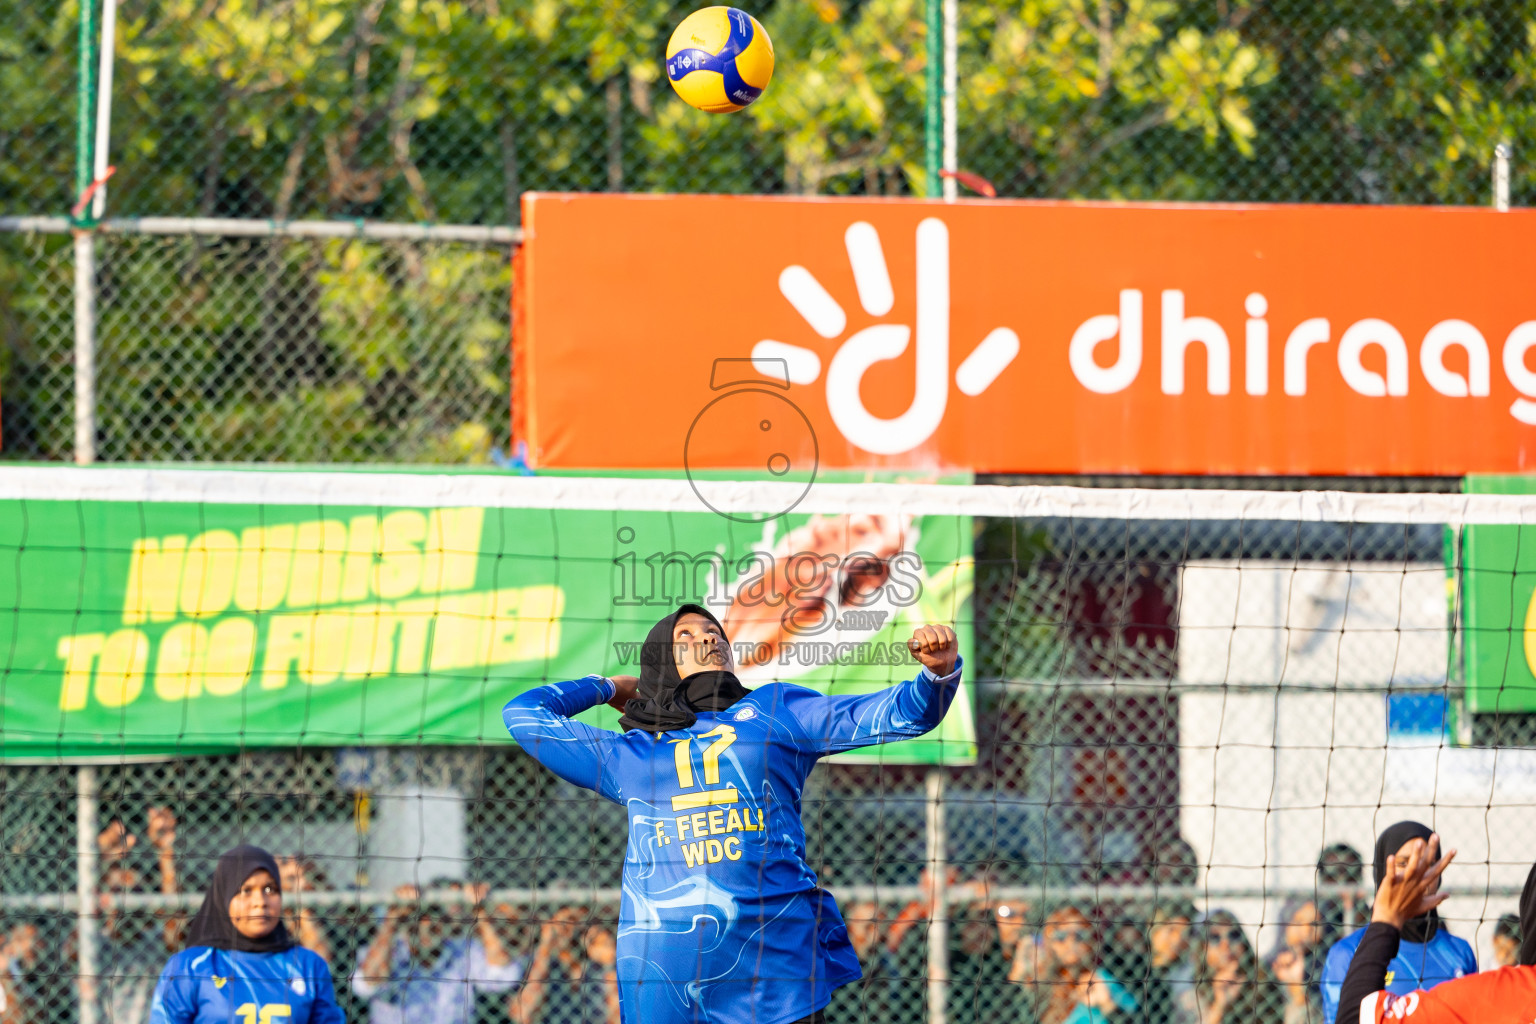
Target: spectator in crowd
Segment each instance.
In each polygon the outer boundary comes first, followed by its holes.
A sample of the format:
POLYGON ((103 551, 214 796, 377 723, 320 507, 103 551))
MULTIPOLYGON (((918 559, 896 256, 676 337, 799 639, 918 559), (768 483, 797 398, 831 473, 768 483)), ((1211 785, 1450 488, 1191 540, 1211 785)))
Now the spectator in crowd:
POLYGON ((1284 1024, 1322 1024, 1322 1006, 1319 988, 1324 957, 1329 944, 1316 903, 1309 899, 1292 899, 1283 906, 1281 916, 1282 931, 1279 939, 1266 960, 1266 966, 1281 985, 1285 998, 1284 1024))
POLYGON ((388 908, 353 972, 351 988, 359 998, 368 1001, 371 1024, 468 1024, 474 1010, 474 995, 483 992, 505 993, 517 983, 523 973, 491 923, 483 904, 488 888, 479 883, 465 887, 456 881, 440 879, 432 887, 467 893, 470 911, 422 904, 422 892, 414 885, 398 886, 394 892, 395 902, 388 908))
POLYGON ((590 923, 583 934, 582 945, 588 961, 582 978, 585 1011, 584 1024, 620 1024, 620 1004, 617 975, 617 943, 614 931, 605 922, 590 923))
POLYGON ((31 1024, 42 1019, 43 991, 39 969, 40 931, 35 920, 22 920, 13 924, 0 943, 0 986, 8 986, 5 992, 0 992, 7 1004, 7 1008, 0 1008, 0 1024, 31 1024))
MULTIPOLYGON (((1427 914, 1407 922, 1401 933, 1401 942, 1397 955, 1390 963, 1388 988, 1393 994, 1406 995, 1417 989, 1426 989, 1464 975, 1477 973, 1478 969, 1474 952, 1466 941, 1451 934, 1432 908, 1427 914)), ((1404 869, 1415 852, 1424 849, 1433 832, 1419 822, 1405 821, 1392 825, 1379 836, 1374 848, 1373 871, 1377 886, 1384 879, 1389 866, 1396 863, 1398 870, 1404 869)), ((1333 1024, 1338 1015, 1340 992, 1351 960, 1365 933, 1362 928, 1337 941, 1328 952, 1322 978, 1322 997, 1326 1024, 1333 1024)))
POLYGON ((1139 1009, 1138 1021, 1165 1020, 1170 1008, 1170 994, 1167 986, 1151 969, 1150 924, 1147 913, 1134 907, 1126 907, 1124 916, 1110 928, 1102 959, 1104 969, 1131 994, 1139 1009))
POLYGON ((29 1024, 38 1018, 38 1006, 28 985, 35 967, 37 943, 37 928, 33 922, 18 922, 9 928, 0 944, 0 1024, 29 1024))
POLYGON ((312 906, 304 906, 299 893, 324 891, 327 887, 325 875, 310 857, 300 855, 278 859, 282 891, 293 898, 285 900, 284 923, 288 930, 302 946, 316 953, 328 964, 333 963, 333 951, 323 925, 312 906))
MULTIPOLYGON (((126 863, 138 840, 120 819, 113 819, 97 838, 103 869, 99 890, 101 922, 98 951, 98 975, 94 978, 79 976, 80 998, 95 1000, 99 1006, 98 1017, 102 1024, 142 1024, 149 1019, 150 1004, 158 971, 166 956, 179 948, 182 930, 181 918, 168 912, 153 914, 123 909, 120 897, 142 891, 143 875, 126 863)), ((170 808, 156 805, 147 811, 145 834, 157 857, 160 893, 170 896, 178 892, 175 847, 177 820, 170 808)))
MULTIPOLYGON (((884 944, 887 961, 891 968, 891 978, 888 988, 888 1024, 918 1024, 925 1019, 927 979, 927 922, 931 920, 937 897, 936 881, 939 876, 926 867, 919 874, 919 897, 902 908, 891 921, 885 932, 884 944)), ((951 866, 944 872, 946 903, 953 906, 985 898, 985 886, 975 882, 960 883, 958 870, 951 866)))
POLYGON ((1268 973, 1258 961, 1244 930, 1234 915, 1219 909, 1208 916, 1204 925, 1203 948, 1196 964, 1196 1003, 1198 1024, 1273 1024, 1284 1019, 1282 998, 1268 973))
POLYGON ((274 858, 262 848, 243 844, 221 855, 200 908, 188 926, 187 949, 171 957, 158 978, 150 1014, 151 1024, 250 1024, 253 1017, 260 1024, 343 1024, 344 1018, 336 1002, 330 967, 315 954, 299 946, 283 924, 280 871, 274 858))
POLYGON ((1038 1024, 1099 1024, 1129 1020, 1138 1007, 1132 995, 1098 964, 1099 941, 1087 914, 1069 902, 1058 907, 1045 918, 1039 937, 1019 940, 1009 974, 1009 980, 1024 987, 1027 1016, 1038 1024))
POLYGON ((1199 862, 1194 850, 1184 838, 1177 836, 1159 843, 1154 853, 1153 883, 1159 886, 1194 886, 1198 884, 1199 872, 1199 862))
POLYGON ((619 996, 617 978, 617 944, 612 930, 604 924, 591 922, 587 907, 569 906, 555 911, 540 927, 539 939, 518 990, 507 1000, 507 1012, 512 1024, 619 1024, 619 996))
POLYGON ((1145 841, 1131 826, 1123 825, 1104 828, 1095 849, 1094 866, 1089 881, 1110 885, 1140 884, 1147 880, 1148 857, 1145 841))
POLYGON ((890 1007, 892 982, 897 976, 896 966, 881 933, 883 915, 880 907, 874 901, 858 901, 846 905, 843 915, 850 941, 860 964, 862 976, 859 980, 836 989, 825 1013, 826 1019, 844 1024, 884 1023, 890 1007))
POLYGON ((949 958, 950 974, 949 1019, 956 1024, 1017 1024, 1020 1012, 1019 987, 1009 982, 1008 975, 1019 929, 1013 922, 1013 905, 977 898, 989 889, 985 881, 960 888, 974 898, 957 900, 949 906, 949 958))
POLYGON ((1347 843, 1336 843, 1324 847, 1318 858, 1316 878, 1319 886, 1345 886, 1352 887, 1341 896, 1330 895, 1319 901, 1318 908, 1328 930, 1337 935, 1347 934, 1365 925, 1370 918, 1370 897, 1364 890, 1364 869, 1362 857, 1356 849, 1347 843))
POLYGON ((1197 1024, 1198 1012, 1195 990, 1195 968, 1191 954, 1195 915, 1194 907, 1185 900, 1161 903, 1153 911, 1149 935, 1150 961, 1149 976, 1161 982, 1168 999, 1166 1006, 1147 1006, 1147 1024, 1197 1024))
POLYGON ((1521 940, 1520 920, 1517 914, 1505 914, 1500 918, 1495 927, 1492 943, 1496 963, 1501 967, 1518 965, 1521 940))

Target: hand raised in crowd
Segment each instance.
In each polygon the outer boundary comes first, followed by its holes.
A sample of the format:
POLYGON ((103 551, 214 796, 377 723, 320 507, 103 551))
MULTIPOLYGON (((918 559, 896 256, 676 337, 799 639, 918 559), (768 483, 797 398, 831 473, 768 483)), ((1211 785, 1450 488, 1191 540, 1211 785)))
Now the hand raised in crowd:
POLYGON ((1276 980, 1285 986, 1288 1001, 1298 1007, 1306 1005, 1308 997, 1305 957, 1292 949, 1288 948, 1277 954, 1272 964, 1272 970, 1276 980))
POLYGON ((156 806, 148 809, 146 835, 148 840, 162 856, 171 854, 174 850, 176 836, 177 820, 175 815, 168 806, 156 806))
POLYGON ((392 921, 398 921, 412 914, 416 909, 421 897, 421 892, 418 886, 411 884, 404 884, 396 887, 393 892, 394 900, 387 911, 386 919, 392 921))
POLYGON ((102 859, 109 865, 125 858, 137 843, 136 837, 128 831, 124 823, 118 819, 113 819, 97 837, 97 843, 102 859))
POLYGON ((466 883, 461 890, 470 900, 473 926, 484 948, 487 964, 493 966, 503 966, 510 962, 511 954, 485 905, 491 890, 488 884, 479 881, 466 883))
POLYGON ((1287 986, 1305 986, 1305 960, 1292 949, 1286 948, 1276 955, 1272 963, 1272 970, 1276 980, 1287 986))
POLYGON ((1121 1008, 1115 1001, 1110 987, 1111 979, 1103 970, 1094 970, 1086 973, 1079 1001, 1089 1008, 1098 1011, 1105 1016, 1115 1015, 1121 1008))
POLYGON ((1413 843, 1406 866, 1399 868, 1395 858, 1389 862, 1375 901, 1371 918, 1373 922, 1388 924, 1400 930, 1408 920, 1423 916, 1448 898, 1448 894, 1434 891, 1441 876, 1458 852, 1453 849, 1443 857, 1439 857, 1440 841, 1438 834, 1433 834, 1426 843, 1413 843))

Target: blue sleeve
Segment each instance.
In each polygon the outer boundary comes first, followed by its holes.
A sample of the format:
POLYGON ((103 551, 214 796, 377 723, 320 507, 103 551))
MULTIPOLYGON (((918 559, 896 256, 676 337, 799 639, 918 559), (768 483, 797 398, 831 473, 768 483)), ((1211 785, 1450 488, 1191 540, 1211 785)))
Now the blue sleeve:
POLYGON ((1479 972, 1475 951, 1471 945, 1465 940, 1458 939, 1462 949, 1465 973, 1471 974, 1479 972))
POLYGON ((318 955, 308 950, 304 950, 307 970, 304 972, 309 976, 315 996, 311 1005, 308 1024, 345 1024, 345 1018, 336 1000, 333 977, 328 964, 318 955))
POLYGON ((197 1014, 195 999, 198 981, 189 975, 183 955, 172 957, 163 969, 156 986, 150 1007, 149 1024, 192 1024, 197 1014))
POLYGON ((885 690, 858 696, 824 696, 796 686, 797 698, 786 700, 786 705, 818 753, 827 754, 923 735, 941 722, 957 691, 963 665, 958 658, 954 670, 943 678, 936 678, 925 668, 912 679, 885 690))
POLYGON ((1343 983, 1352 957, 1353 949, 1347 948, 1342 940, 1330 949, 1322 972, 1320 986, 1323 1005, 1323 1024, 1333 1024, 1336 1020, 1343 983))
POLYGON ((595 791, 616 802, 623 801, 617 784, 605 769, 608 754, 618 734, 573 721, 572 716, 611 700, 616 688, 610 680, 596 675, 577 680, 536 687, 512 699, 503 709, 504 723, 515 740, 540 763, 566 781, 595 791))

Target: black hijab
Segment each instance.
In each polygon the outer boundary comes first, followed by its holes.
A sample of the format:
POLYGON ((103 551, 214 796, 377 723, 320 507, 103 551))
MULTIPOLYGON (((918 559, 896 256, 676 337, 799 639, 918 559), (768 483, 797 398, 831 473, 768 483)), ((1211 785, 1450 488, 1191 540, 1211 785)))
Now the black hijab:
POLYGON ((229 913, 229 904, 249 878, 258 871, 267 871, 280 894, 280 873, 275 859, 265 850, 252 845, 241 845, 230 850, 221 856, 200 908, 190 924, 186 942, 187 947, 207 947, 251 953, 275 953, 284 951, 297 944, 280 919, 274 929, 263 936, 253 939, 242 935, 235 927, 229 913))
POLYGON ((1522 966, 1536 965, 1536 865, 1532 866, 1519 901, 1520 939, 1517 963, 1522 966))
POLYGON ((715 616, 701 605, 685 604, 653 626, 642 646, 640 671, 636 697, 627 703, 619 724, 626 730, 639 729, 655 733, 688 728, 697 720, 695 712, 724 710, 749 693, 733 673, 721 670, 708 670, 692 674, 685 680, 680 677, 674 656, 673 630, 678 617, 688 613, 700 614, 720 626, 715 616))
MULTIPOLYGON (((1388 865, 1403 846, 1415 839, 1422 839, 1427 843, 1434 831, 1419 822, 1404 821, 1390 826, 1377 839, 1374 850, 1373 873, 1376 890, 1380 888, 1388 865)), ((1433 938, 1439 927, 1438 911, 1432 909, 1426 916, 1408 920, 1402 930, 1402 938, 1408 942, 1425 943, 1433 938)))

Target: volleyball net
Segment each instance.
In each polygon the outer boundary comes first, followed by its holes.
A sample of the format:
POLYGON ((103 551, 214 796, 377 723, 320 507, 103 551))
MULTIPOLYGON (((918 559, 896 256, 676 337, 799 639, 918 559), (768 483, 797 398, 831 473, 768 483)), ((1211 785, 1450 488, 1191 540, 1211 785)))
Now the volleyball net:
MULTIPOLYGON (((1442 915, 1487 961, 1536 851, 1536 685, 1524 637, 1536 571, 1536 503, 1517 495, 1084 488, 903 482, 783 483, 431 473, 13 467, 0 469, 0 604, 6 660, 0 674, 0 896, 14 997, 38 1020, 141 1021, 154 980, 224 849, 252 841, 282 857, 292 924, 329 959, 350 1018, 367 1014, 369 999, 347 984, 386 904, 413 901, 421 936, 469 935, 478 890, 510 959, 526 963, 547 920, 562 921, 573 995, 541 1003, 538 1020, 584 1020, 606 1011, 578 983, 600 972, 617 915, 624 812, 554 778, 514 746, 501 724, 501 705, 529 687, 593 673, 636 673, 645 630, 684 600, 707 604, 726 625, 744 684, 791 681, 834 693, 874 692, 913 674, 904 639, 926 621, 954 624, 966 663, 966 686, 941 728, 923 738, 829 759, 810 779, 803 806, 809 863, 841 903, 872 981, 839 998, 839 1019, 983 1021, 1008 1017, 1031 992, 1017 950, 1072 911, 1090 925, 1093 958, 1134 988, 1156 958, 1152 925, 1191 924, 1183 956, 1196 957, 1200 922, 1234 920, 1259 955, 1306 933, 1317 947, 1366 919, 1374 836, 1400 818, 1425 821, 1459 851, 1442 915)), ((506 987, 477 993, 477 1019, 508 1019, 506 987)), ((601 707, 589 720, 615 729, 617 714, 601 707)))

